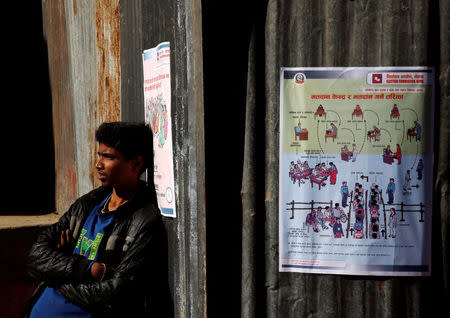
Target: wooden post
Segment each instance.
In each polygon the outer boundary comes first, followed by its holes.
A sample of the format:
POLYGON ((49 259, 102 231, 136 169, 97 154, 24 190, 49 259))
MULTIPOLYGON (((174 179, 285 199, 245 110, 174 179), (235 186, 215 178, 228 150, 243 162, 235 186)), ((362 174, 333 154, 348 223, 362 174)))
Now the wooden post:
POLYGON ((404 213, 403 215, 404 212, 403 210, 404 208, 404 204, 405 203, 401 202, 401 220, 400 221, 404 222, 405 221, 404 217, 404 213))
POLYGON ((293 200, 289 203, 293 206, 291 207, 292 213, 290 219, 294 219, 294 211, 295 201, 293 200))
POLYGON ((420 218, 419 222, 424 222, 423 213, 424 215, 423 205, 421 201, 420 206, 420 218))

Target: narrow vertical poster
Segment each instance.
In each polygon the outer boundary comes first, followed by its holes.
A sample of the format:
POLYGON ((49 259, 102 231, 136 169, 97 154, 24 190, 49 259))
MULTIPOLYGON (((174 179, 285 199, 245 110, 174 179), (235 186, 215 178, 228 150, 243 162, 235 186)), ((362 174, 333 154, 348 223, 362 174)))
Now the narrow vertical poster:
POLYGON ((153 48, 143 51, 143 58, 144 89, 145 109, 145 122, 150 125, 153 132, 154 170, 154 180, 158 203, 161 213, 165 216, 172 217, 176 217, 174 178, 171 113, 170 57, 170 42, 164 42, 153 48))
POLYGON ((294 272, 363 275, 426 276, 431 273, 431 235, 433 172, 434 69, 427 67, 376 67, 372 68, 280 68, 280 151, 279 184, 279 271, 294 272))

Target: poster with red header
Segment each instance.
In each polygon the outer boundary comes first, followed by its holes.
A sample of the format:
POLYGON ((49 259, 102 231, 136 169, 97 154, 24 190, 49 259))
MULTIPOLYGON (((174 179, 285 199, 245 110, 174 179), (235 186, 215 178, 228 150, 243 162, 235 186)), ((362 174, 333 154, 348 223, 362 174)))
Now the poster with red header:
POLYGON ((158 203, 162 215, 169 217, 176 217, 175 196, 173 155, 172 138, 171 107, 170 56, 170 42, 163 42, 153 48, 144 51, 142 55, 143 59, 144 88, 145 110, 145 122, 150 125, 153 132, 154 170, 154 181, 158 203))

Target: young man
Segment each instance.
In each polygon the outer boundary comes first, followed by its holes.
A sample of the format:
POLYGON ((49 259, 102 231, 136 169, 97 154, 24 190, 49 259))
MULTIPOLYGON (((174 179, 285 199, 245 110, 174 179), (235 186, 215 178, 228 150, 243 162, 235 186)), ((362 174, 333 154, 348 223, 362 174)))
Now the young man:
POLYGON ((151 130, 146 125, 115 122, 102 124, 95 133, 98 144, 98 160, 96 164, 97 176, 102 186, 80 197, 61 218, 57 223, 44 230, 30 251, 28 268, 31 275, 43 282, 33 296, 23 316, 33 318, 76 317, 162 317, 169 313, 172 308, 163 308, 167 303, 167 283, 164 279, 167 268, 166 263, 167 253, 164 228, 159 210, 156 205, 154 192, 144 183, 140 181, 140 176, 146 168, 153 169, 152 138, 151 130))

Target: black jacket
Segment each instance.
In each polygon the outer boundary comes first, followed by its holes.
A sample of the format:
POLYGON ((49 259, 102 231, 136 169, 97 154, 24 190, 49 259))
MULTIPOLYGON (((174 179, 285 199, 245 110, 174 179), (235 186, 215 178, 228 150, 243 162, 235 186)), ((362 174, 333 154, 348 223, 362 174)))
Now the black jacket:
POLYGON ((58 222, 42 232, 29 252, 28 269, 31 276, 42 281, 25 310, 24 317, 28 317, 32 307, 47 286, 57 289, 65 298, 89 312, 93 313, 95 317, 168 317, 171 310, 168 296, 167 279, 167 243, 165 231, 159 210, 153 202, 151 192, 141 183, 135 197, 114 211, 115 215, 113 222, 101 243, 98 252, 97 260, 117 270, 106 275, 102 281, 94 281, 85 273, 90 261, 80 255, 72 255, 73 245, 66 252, 56 249, 62 230, 70 229, 73 237, 72 241, 76 242, 86 219, 96 205, 98 205, 112 190, 100 187, 79 198, 61 218, 58 222))

